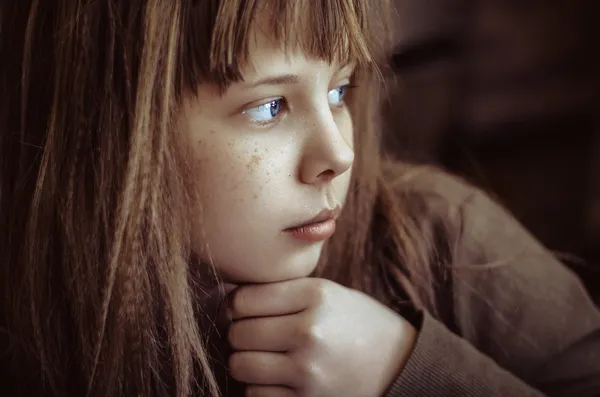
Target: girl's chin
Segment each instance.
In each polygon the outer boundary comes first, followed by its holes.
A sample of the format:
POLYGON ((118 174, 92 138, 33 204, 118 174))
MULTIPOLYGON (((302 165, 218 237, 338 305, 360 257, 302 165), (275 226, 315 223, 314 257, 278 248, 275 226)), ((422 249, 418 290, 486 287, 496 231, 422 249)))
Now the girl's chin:
MULTIPOLYGON (((245 284, 271 283, 312 276, 320 259, 322 248, 322 244, 316 244, 311 247, 290 252, 275 259, 271 259, 267 265, 266 261, 258 265, 250 265, 246 263, 242 265, 224 264, 215 260, 215 264, 219 279, 224 282, 237 285, 245 284)), ((253 260, 255 264, 259 260, 253 260)))
POLYGON ((221 272, 220 276, 223 282, 236 285, 245 284, 271 283, 306 277, 309 277, 315 270, 317 263, 316 260, 314 263, 291 266, 282 266, 275 269, 271 268, 267 269, 255 269, 249 272, 245 269, 241 272, 221 272))

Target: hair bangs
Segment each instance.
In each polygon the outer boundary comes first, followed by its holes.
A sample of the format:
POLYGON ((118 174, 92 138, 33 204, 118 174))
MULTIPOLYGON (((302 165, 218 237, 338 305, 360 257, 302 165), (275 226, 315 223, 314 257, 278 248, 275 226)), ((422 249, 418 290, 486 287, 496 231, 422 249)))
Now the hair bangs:
POLYGON ((299 50, 313 58, 342 64, 355 63, 358 68, 368 68, 373 62, 374 58, 367 23, 369 10, 367 1, 361 0, 206 0, 197 2, 187 14, 184 22, 185 36, 183 44, 182 74, 184 87, 194 91, 198 84, 205 82, 216 84, 222 90, 226 89, 231 83, 242 80, 242 70, 249 60, 249 43, 252 39, 255 27, 268 30, 275 40, 280 42, 285 52, 299 50))

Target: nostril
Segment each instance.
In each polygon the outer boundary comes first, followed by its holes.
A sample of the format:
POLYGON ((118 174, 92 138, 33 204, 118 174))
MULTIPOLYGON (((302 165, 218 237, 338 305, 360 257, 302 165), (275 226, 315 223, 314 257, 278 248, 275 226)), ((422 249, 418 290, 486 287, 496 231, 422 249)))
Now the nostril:
POLYGON ((331 180, 332 179, 335 177, 335 173, 333 170, 329 169, 322 172, 318 176, 319 179, 331 180))

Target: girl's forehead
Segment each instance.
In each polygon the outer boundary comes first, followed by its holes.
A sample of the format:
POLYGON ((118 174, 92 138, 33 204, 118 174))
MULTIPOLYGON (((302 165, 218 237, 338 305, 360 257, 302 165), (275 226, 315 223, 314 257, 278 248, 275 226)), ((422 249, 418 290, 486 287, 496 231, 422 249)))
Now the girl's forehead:
POLYGON ((341 67, 355 62, 351 59, 342 59, 340 53, 350 54, 348 47, 340 50, 331 47, 327 53, 316 53, 308 48, 296 37, 277 37, 263 25, 257 26, 250 36, 248 44, 248 58, 243 66, 244 69, 250 72, 256 72, 256 69, 272 66, 279 67, 283 64, 291 65, 301 63, 325 63, 335 67, 341 67))

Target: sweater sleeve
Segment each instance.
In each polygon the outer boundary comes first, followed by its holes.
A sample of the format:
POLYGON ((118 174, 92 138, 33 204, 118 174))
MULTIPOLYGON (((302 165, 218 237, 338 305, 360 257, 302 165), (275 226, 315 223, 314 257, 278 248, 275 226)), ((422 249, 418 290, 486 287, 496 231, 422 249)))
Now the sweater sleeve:
POLYGON ((439 175, 420 181, 428 192, 434 192, 444 200, 432 201, 431 206, 444 207, 446 217, 459 233, 456 238, 452 272, 453 324, 443 324, 425 312, 416 345, 405 367, 388 392, 387 397, 420 396, 494 397, 503 396, 600 397, 600 313, 577 277, 542 246, 505 210, 481 192, 451 177, 439 175))
POLYGON ((436 396, 453 397, 490 397, 503 396, 540 397, 545 396, 540 392, 535 390, 520 379, 499 366, 489 357, 484 355, 467 342, 451 332, 444 325, 425 313, 423 317, 423 322, 417 343, 407 364, 389 391, 387 397, 410 397, 417 396, 432 397, 436 396))

